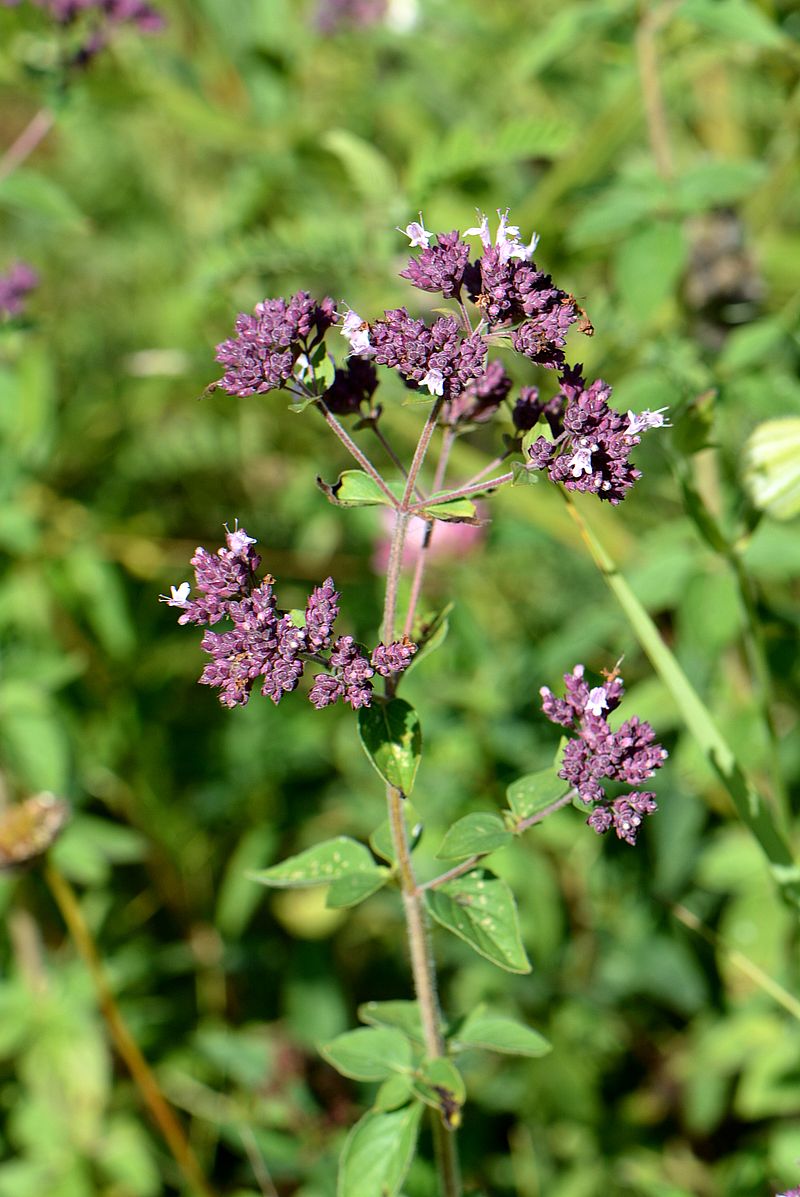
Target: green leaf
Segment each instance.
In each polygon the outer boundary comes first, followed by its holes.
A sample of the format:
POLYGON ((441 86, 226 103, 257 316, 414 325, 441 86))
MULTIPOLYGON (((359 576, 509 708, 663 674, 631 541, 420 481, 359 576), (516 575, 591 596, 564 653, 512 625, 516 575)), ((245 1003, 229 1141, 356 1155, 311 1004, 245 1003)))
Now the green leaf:
MULTIPOLYGON (((536 485, 540 482, 540 473, 536 470, 531 468, 523 462, 516 461, 511 464, 511 468, 513 476, 511 483, 512 487, 523 485, 531 486, 536 485)), ((542 433, 541 429, 536 429, 536 436, 532 439, 537 439, 542 433)))
POLYGON ((357 507, 381 505, 388 506, 392 505, 388 496, 371 476, 360 470, 348 470, 341 473, 336 483, 332 485, 327 484, 321 479, 317 477, 317 484, 330 501, 337 505, 347 507, 357 507))
POLYGON ((384 1002, 372 1001, 362 1004, 358 1009, 358 1017, 364 1022, 372 1026, 398 1028, 409 1038, 421 1044, 424 1043, 424 1035, 417 1001, 405 1000, 393 1000, 384 1002))
POLYGON ((373 1104, 375 1109, 383 1111, 393 1110, 407 1103, 412 1094, 412 1076, 408 1074, 395 1073, 382 1083, 377 1093, 373 1104))
POLYGON ((638 326, 647 324, 656 314, 663 303, 671 296, 684 268, 687 249, 682 222, 675 220, 650 220, 646 226, 623 239, 615 258, 615 278, 617 293, 630 319, 638 326))
POLYGON ((397 1029, 365 1027, 346 1032, 320 1047, 321 1054, 342 1075, 361 1081, 376 1081, 383 1080, 395 1072, 409 1072, 412 1067, 412 1056, 411 1047, 406 1037, 397 1029))
POLYGON ((375 867, 369 871, 360 871, 351 873, 339 878, 332 883, 326 897, 326 907, 331 908, 338 908, 355 906, 376 892, 384 886, 390 875, 390 870, 382 868, 375 867))
POLYGON ((406 675, 424 659, 442 645, 449 631, 449 617, 454 605, 451 601, 431 620, 423 626, 417 636, 418 649, 406 671, 406 675))
POLYGON ((531 968, 521 940, 514 897, 506 883, 483 870, 477 870, 426 892, 426 904, 431 915, 441 925, 466 942, 477 952, 498 966, 510 972, 527 973, 531 968))
POLYGON ((800 513, 800 416, 766 421, 758 425, 751 435, 745 447, 745 481, 755 506, 776 519, 788 519, 800 513))
POLYGON ((511 783, 506 792, 510 808, 519 820, 525 819, 540 812, 554 803, 568 791, 569 786, 562 778, 558 777, 555 768, 551 767, 524 776, 511 783))
POLYGON ((413 1084, 414 1093, 425 1103, 439 1111, 444 1125, 450 1129, 457 1129, 461 1121, 461 1112, 466 1096, 466 1091, 463 1078, 457 1067, 447 1058, 439 1057, 434 1059, 424 1060, 414 1077, 413 1084))
POLYGON ((369 1112, 354 1126, 346 1140, 340 1161, 337 1190, 337 1197, 394 1197, 399 1191, 414 1155, 420 1118, 424 1107, 418 1102, 398 1110, 390 1112, 369 1112))
MULTIPOLYGON (((478 522, 474 503, 469 498, 458 498, 450 501, 437 503, 416 513, 423 517, 431 517, 444 522, 465 523, 473 523, 478 522)), ((437 498, 438 494, 430 497, 437 498)))
MULTIPOLYGON (((394 201, 394 206, 398 207, 399 184, 393 167, 384 154, 373 145, 347 129, 339 128, 327 131, 321 138, 322 146, 339 159, 355 189, 363 199, 383 205, 394 201)), ((399 206, 404 205, 400 196, 399 206)))
POLYGON ((513 833, 508 830, 500 816, 487 812, 478 812, 466 816, 460 819, 449 829, 436 855, 440 859, 463 859, 474 855, 491 852, 507 844, 513 837, 513 833))
POLYGON ((389 700, 373 697, 372 706, 360 708, 358 712, 358 731, 363 748, 374 767, 384 780, 407 795, 412 790, 421 755, 422 737, 420 722, 415 710, 404 700, 396 698, 389 700))
POLYGON ((250 879, 272 888, 295 888, 327 884, 352 873, 373 873, 378 869, 369 851, 365 846, 348 837, 341 836, 317 845, 299 854, 261 871, 248 873, 250 879))
MULTIPOLYGON (((383 821, 370 837, 370 845, 374 853, 390 864, 395 864, 395 854, 390 825, 388 819, 383 821)), ((414 808, 410 802, 403 802, 403 811, 410 849, 413 853, 421 838, 423 827, 414 808)))
POLYGON ((504 1015, 497 1015, 479 1008, 470 1015, 449 1040, 449 1045, 454 1052, 475 1048, 485 1049, 506 1054, 538 1058, 552 1050, 551 1044, 541 1035, 515 1019, 504 1015))
POLYGON ((757 5, 746 0, 683 0, 680 10, 681 15, 716 35, 738 41, 749 47, 778 48, 784 45, 786 40, 783 34, 762 10, 757 5))

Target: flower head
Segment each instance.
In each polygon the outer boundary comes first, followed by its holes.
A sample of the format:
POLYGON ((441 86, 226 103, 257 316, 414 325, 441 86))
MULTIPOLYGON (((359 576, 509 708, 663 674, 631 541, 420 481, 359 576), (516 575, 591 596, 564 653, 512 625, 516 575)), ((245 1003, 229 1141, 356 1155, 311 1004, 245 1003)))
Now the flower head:
POLYGON ((612 731, 606 717, 619 706, 624 690, 622 679, 613 671, 602 686, 590 688, 585 680, 584 665, 576 665, 572 672, 564 677, 566 692, 563 699, 556 697, 547 686, 541 689, 543 711, 548 719, 576 733, 565 745, 559 776, 572 785, 583 803, 595 805, 587 821, 594 830, 601 834, 613 827, 618 837, 634 845, 643 817, 656 811, 655 795, 649 792, 632 792, 612 800, 607 797, 601 782, 605 780, 637 785, 650 778, 666 759, 667 753, 656 741, 652 727, 635 716, 623 723, 616 732, 612 731))
POLYGON ((423 250, 417 258, 410 258, 407 269, 399 276, 409 280, 416 288, 426 292, 441 293, 446 299, 459 296, 469 258, 470 248, 459 236, 458 231, 436 234, 436 245, 428 245, 432 234, 426 232, 424 241, 412 241, 412 245, 423 245, 423 250))
POLYGON ((329 297, 318 304, 308 293, 301 291, 292 296, 288 302, 283 299, 267 299, 256 305, 253 315, 239 314, 235 323, 236 335, 217 346, 216 360, 226 367, 223 377, 215 384, 233 395, 244 396, 282 388, 291 379, 296 361, 303 353, 307 356, 335 320, 337 307, 329 297))
POLYGON ((450 399, 458 395, 470 381, 483 375, 487 346, 480 334, 465 336, 454 317, 439 317, 430 328, 422 321, 410 317, 405 307, 385 312, 384 319, 375 322, 371 329, 371 342, 374 348, 376 363, 396 368, 407 382, 428 388, 429 392, 450 399))

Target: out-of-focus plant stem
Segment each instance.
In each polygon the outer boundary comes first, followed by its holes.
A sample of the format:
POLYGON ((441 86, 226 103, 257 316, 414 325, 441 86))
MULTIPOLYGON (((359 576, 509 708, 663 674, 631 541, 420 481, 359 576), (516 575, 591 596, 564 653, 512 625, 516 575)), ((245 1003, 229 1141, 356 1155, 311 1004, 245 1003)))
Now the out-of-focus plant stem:
POLYGON ((8 177, 20 166, 25 162, 53 127, 55 120, 54 114, 48 109, 42 108, 33 117, 0 159, 0 183, 8 177))
POLYGON ((123 1018, 108 983, 98 950, 75 893, 68 881, 52 863, 45 865, 45 879, 72 938, 74 944, 92 979, 100 1011, 105 1021, 114 1044, 130 1073, 145 1104, 150 1112, 182 1174, 193 1191, 205 1197, 215 1197, 214 1191, 207 1180, 179 1121, 163 1094, 157 1080, 123 1018))

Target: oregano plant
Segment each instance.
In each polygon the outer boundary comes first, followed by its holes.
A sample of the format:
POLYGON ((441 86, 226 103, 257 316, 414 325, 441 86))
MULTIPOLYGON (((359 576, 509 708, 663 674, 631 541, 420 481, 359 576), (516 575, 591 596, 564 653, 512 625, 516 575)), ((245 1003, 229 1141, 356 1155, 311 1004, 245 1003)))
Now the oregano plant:
MULTIPOLYGON (((213 386, 242 398, 283 390, 296 410, 315 410, 354 459, 354 467, 318 484, 326 499, 338 507, 383 506, 393 519, 382 618, 370 646, 349 634, 333 577, 322 579, 299 610, 282 606, 279 582, 261 566, 255 538, 234 521, 216 553, 199 547, 192 558, 196 586, 182 581, 161 599, 179 610, 179 623, 201 625, 207 662, 200 678, 230 708, 247 704, 256 688, 275 704, 301 688, 316 711, 342 701, 355 712, 358 738, 384 789, 385 817, 380 821, 376 778, 376 830, 368 845, 341 835, 255 874, 254 880, 272 888, 326 886, 329 907, 353 907, 388 885, 398 892, 408 944, 414 995, 361 1006, 362 1025, 321 1046, 323 1056, 344 1076, 377 1085, 373 1106, 350 1131, 340 1161, 339 1197, 391 1197, 399 1192, 416 1149, 421 1118, 430 1111, 441 1197, 462 1193, 456 1136, 467 1094, 458 1062, 460 1052, 477 1049, 530 1057, 544 1056, 550 1047, 538 1031, 483 1005, 458 1021, 440 1008, 430 927, 434 922, 502 970, 524 974, 531 968, 520 931, 513 891, 485 862, 559 809, 575 804, 591 829, 635 844, 643 819, 657 810, 654 793, 640 789, 667 757, 649 724, 634 717, 610 722, 625 692, 618 666, 591 681, 580 663, 565 674, 563 697, 541 686, 542 711, 565 732, 554 766, 522 777, 508 787, 508 809, 473 813, 453 821, 437 850, 442 872, 421 877, 413 856, 422 826, 408 806, 423 748, 423 718, 401 694, 403 677, 442 642, 447 612, 426 620, 418 614, 432 542, 440 522, 480 523, 476 500, 544 476, 565 491, 582 491, 617 506, 641 476, 630 457, 645 431, 665 425, 664 410, 620 413, 610 405, 611 388, 565 358, 570 327, 591 336, 593 326, 579 304, 535 265, 536 236, 526 245, 505 211, 493 236, 487 216, 467 231, 431 234, 420 217, 403 230, 416 250, 401 277, 450 305, 428 323, 400 307, 371 319, 300 291, 287 300, 267 299, 236 320, 235 335, 217 347, 224 374, 213 386), (407 462, 391 444, 376 397, 381 369, 399 373, 421 415, 418 441, 407 462), (493 459, 468 480, 447 478, 453 443, 505 412, 511 425, 493 459), (497 351, 518 354, 557 382, 552 387, 523 386, 517 393, 497 351), (415 517, 425 526, 403 611, 398 604, 406 538, 415 517), (369 456, 370 437, 379 442, 392 470, 380 471, 369 456)), ((414 795, 423 813, 425 796, 414 795)))

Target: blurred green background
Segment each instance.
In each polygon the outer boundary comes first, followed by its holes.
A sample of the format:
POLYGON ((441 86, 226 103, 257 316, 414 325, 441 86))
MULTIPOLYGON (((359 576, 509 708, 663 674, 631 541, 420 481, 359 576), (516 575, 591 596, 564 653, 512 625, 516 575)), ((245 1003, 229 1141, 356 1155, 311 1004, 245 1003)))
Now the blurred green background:
MULTIPOLYGON (((403 302, 422 315, 436 302, 401 281, 406 240, 393 230, 422 212, 428 229, 463 228, 499 206, 542 238, 536 261, 588 308, 597 335, 570 342, 570 355, 613 384, 618 407, 682 407, 707 423, 710 444, 681 468, 728 530, 743 512, 742 447, 761 419, 800 414, 797 319, 800 302, 800 16, 793 0, 690 0, 653 6, 624 0, 420 0, 371 23, 319 31, 317 6, 294 0, 162 0, 169 27, 156 37, 125 33, 64 91, 53 80, 51 27, 31 5, 0 9, 0 153, 43 104, 57 112, 54 130, 22 167, 0 183, 0 265, 26 258, 43 276, 24 326, 0 330, 0 770, 8 802, 45 788, 67 797, 75 814, 52 856, 77 889, 120 1005, 219 1194, 333 1197, 337 1151, 370 1094, 320 1062, 314 1044, 353 1025, 359 1001, 409 996, 397 897, 385 891, 352 912, 327 912, 317 891, 269 895, 243 874, 339 832, 366 837, 383 819, 382 796, 346 709, 316 713, 300 698, 227 713, 197 684, 200 639, 155 598, 185 576, 194 546, 215 547, 234 516, 258 539, 288 605, 331 571, 343 592, 345 629, 374 643, 383 594, 373 566, 380 517, 329 507, 313 481, 349 464, 314 413, 289 413, 284 396, 200 398, 236 312, 301 287, 346 301, 368 318, 403 302)), ((509 977, 438 932, 446 1009, 457 1016, 485 997, 549 1035, 555 1051, 540 1061, 468 1056, 463 1163, 469 1191, 508 1197, 765 1197, 800 1180, 800 1023, 758 971, 798 992, 797 925, 775 895, 763 861, 588 556, 551 486, 504 491, 479 548, 434 562, 424 605, 432 611, 455 598, 448 642, 406 681, 427 739, 414 801, 427 826, 419 857, 426 872, 446 826, 472 809, 499 809, 507 782, 551 761, 559 737, 538 711, 538 691, 580 660, 596 671, 624 656, 629 710, 652 720, 672 755, 657 782, 660 808, 637 849, 596 837, 567 809, 496 861, 517 894, 533 974, 509 977), (711 939, 685 926, 683 905, 701 917, 711 939)), ((109 1044, 90 983, 39 871, 0 881, 5 921, 0 988, 0 1197, 150 1197, 187 1191, 109 1044)), ((742 608, 731 568, 697 533, 676 477, 681 425, 636 450, 644 478, 619 510, 582 505, 763 793, 775 793, 769 744, 743 642, 742 608)), ((786 785, 800 775, 797 524, 762 519, 744 551, 773 680, 772 710, 786 785)), ((394 438, 408 452, 420 421, 393 378, 382 389, 394 438)), ((467 476, 497 451, 497 427, 459 444, 451 476, 467 476)), ((436 1182, 423 1158, 406 1182, 407 1197, 433 1197, 436 1182)), ((513 362, 517 383, 553 385, 549 377, 513 362)))

